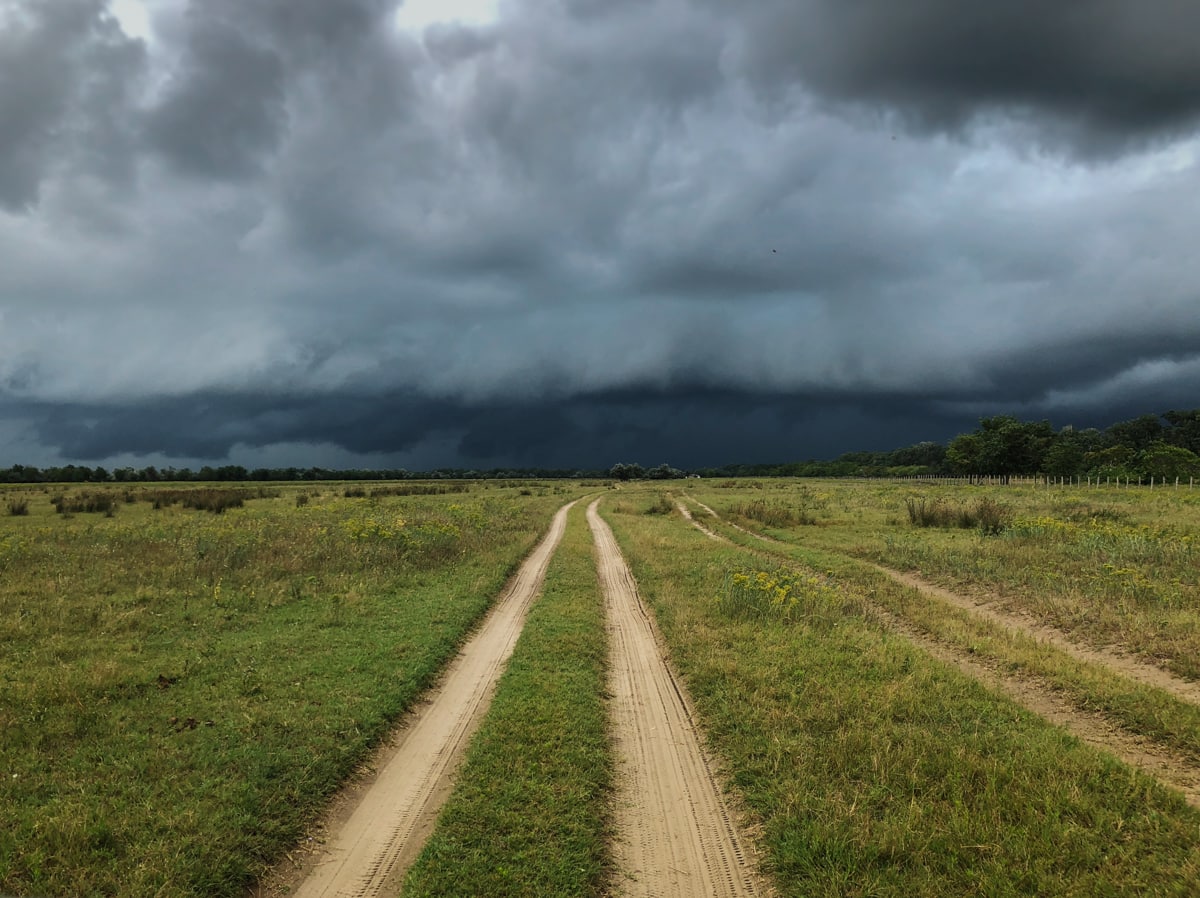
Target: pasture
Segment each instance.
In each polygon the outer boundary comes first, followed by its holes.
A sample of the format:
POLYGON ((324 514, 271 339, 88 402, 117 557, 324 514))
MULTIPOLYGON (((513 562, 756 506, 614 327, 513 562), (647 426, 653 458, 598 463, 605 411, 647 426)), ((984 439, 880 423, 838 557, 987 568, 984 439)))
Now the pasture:
MULTIPOLYGON (((595 493, 660 630, 664 650, 692 697, 701 733, 779 895, 1189 895, 1200 880, 1200 815, 1168 771, 1120 760, 1123 733, 1186 780, 1200 769, 1200 704, 1193 698, 1200 654, 1200 491, 783 480, 635 484, 470 484, 421 495, 411 484, 250 487, 219 513, 164 487, 110 488, 111 505, 63 488, 8 490, 0 500, 28 505, 0 521, 0 893, 39 895, 241 895, 283 856, 302 848, 329 797, 422 695, 565 501, 595 493), (1049 721, 1028 697, 1045 693, 1113 736, 1111 746, 1049 721), (705 535, 678 511, 679 502, 717 539, 705 535)), ((408 878, 410 894, 606 895, 622 886, 612 867, 612 740, 605 735, 604 614, 582 507, 578 506, 435 834, 408 878)))

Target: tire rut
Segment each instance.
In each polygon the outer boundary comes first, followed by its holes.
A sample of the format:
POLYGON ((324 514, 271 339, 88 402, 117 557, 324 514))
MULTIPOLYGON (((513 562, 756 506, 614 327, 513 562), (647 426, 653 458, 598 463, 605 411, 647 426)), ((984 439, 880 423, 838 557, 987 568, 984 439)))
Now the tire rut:
POLYGON ((900 583, 941 599, 950 604, 1006 629, 1022 633, 1035 641, 1049 644, 1075 659, 1104 667, 1131 680, 1162 690, 1187 703, 1200 705, 1200 684, 1180 678, 1163 669, 1109 649, 1083 645, 1071 639, 1059 629, 1027 620, 992 607, 987 603, 955 592, 916 575, 875 564, 875 568, 900 583))
POLYGON ((401 878, 414 861, 433 830, 439 811, 452 790, 452 779, 468 743, 489 707, 495 686, 515 646, 531 604, 540 591, 549 562, 562 538, 571 502, 558 510, 546 535, 520 567, 486 617, 447 668, 440 683, 410 716, 378 763, 377 773, 338 820, 329 824, 323 846, 291 875, 278 875, 279 887, 258 892, 266 896, 286 894, 294 898, 365 898, 398 891, 401 878))
POLYGON ((598 499, 588 507, 587 517, 596 547, 598 571, 606 603, 610 639, 610 687, 614 737, 618 766, 613 857, 622 876, 619 893, 629 896, 712 896, 718 898, 767 894, 754 869, 747 842, 741 836, 701 747, 689 700, 667 664, 650 615, 640 600, 635 581, 607 524, 597 514, 598 499))
MULTIPOLYGON (((1101 715, 1080 710, 1052 689, 1031 679, 1005 674, 925 634, 896 615, 872 603, 871 610, 889 630, 902 636, 932 656, 955 667, 966 675, 1003 694, 1018 704, 1090 745, 1140 770, 1179 792, 1191 806, 1200 808, 1200 769, 1189 760, 1147 738, 1128 732, 1101 715)), ((871 565, 905 585, 939 596, 966 610, 979 611, 978 606, 970 600, 923 581, 877 565, 871 565), (943 592, 958 600, 953 602, 943 592)), ((1058 638, 1070 645, 1076 658, 1098 664, 1105 662, 1086 656, 1094 650, 1082 648, 1058 633, 1058 638)), ((754 532, 728 521, 723 522, 763 542, 784 545, 778 541, 754 532)), ((708 506, 691 499, 717 520, 724 520, 708 506)), ((698 530, 713 534, 689 515, 685 515, 698 530)), ((1157 676, 1176 679, 1160 669, 1152 668, 1157 676)), ((993 611, 1000 625, 1010 617, 993 611)), ((1127 665, 1145 668, 1151 667, 1123 658, 1127 665)), ((1120 674, 1128 676, 1122 666, 1109 668, 1120 674)), ((1179 679, 1180 686, 1189 687, 1193 685, 1179 679)), ((717 535, 718 539, 730 543, 725 537, 717 535)), ((1187 701, 1195 700, 1173 693, 1187 701)))

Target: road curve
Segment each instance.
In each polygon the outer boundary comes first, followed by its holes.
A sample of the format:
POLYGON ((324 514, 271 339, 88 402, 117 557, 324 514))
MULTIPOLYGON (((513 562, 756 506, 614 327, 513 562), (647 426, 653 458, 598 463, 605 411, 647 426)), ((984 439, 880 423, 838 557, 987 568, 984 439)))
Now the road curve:
POLYGON ((765 894, 703 752, 685 694, 667 666, 651 620, 638 595, 634 580, 608 525, 597 514, 598 499, 588 507, 587 516, 596 546, 598 570, 605 598, 611 642, 609 684, 618 769, 615 820, 614 859, 621 874, 620 891, 631 898, 692 898, 740 898, 765 894))

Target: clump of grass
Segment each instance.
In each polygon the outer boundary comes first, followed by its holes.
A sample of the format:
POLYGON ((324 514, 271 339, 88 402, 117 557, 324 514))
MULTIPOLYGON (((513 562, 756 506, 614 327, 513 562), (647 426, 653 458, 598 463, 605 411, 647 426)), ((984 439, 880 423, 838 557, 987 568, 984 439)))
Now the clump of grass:
POLYGON ((987 535, 995 535, 1004 531, 1012 519, 1010 510, 1001 503, 986 497, 979 499, 972 505, 965 504, 954 505, 938 500, 930 500, 924 497, 909 497, 905 499, 909 522, 918 527, 977 529, 987 535))
POLYGON ((19 499, 14 498, 9 500, 7 504, 8 512, 10 516, 26 516, 29 512, 29 504, 28 499, 23 498, 19 499))
POLYGON ((797 525, 810 525, 816 523, 816 519, 805 510, 796 508, 780 500, 768 500, 761 498, 735 503, 730 509, 731 514, 758 521, 770 527, 784 528, 797 525))
POLYGON ((343 496, 346 498, 366 498, 367 492, 365 488, 359 487, 347 487, 343 492, 343 496))
POLYGON ((107 517, 113 517, 116 509, 116 503, 114 497, 108 493, 90 493, 84 492, 75 497, 69 497, 62 495, 55 497, 52 501, 58 514, 68 516, 78 513, 93 513, 102 514, 107 517))
POLYGON ((1080 505, 1074 505, 1069 507, 1062 507, 1057 509, 1065 519, 1074 523, 1085 523, 1100 522, 1127 523, 1130 515, 1119 509, 1102 506, 1080 505))
POLYGON ((307 505, 310 500, 310 496, 306 493, 301 493, 296 495, 295 500, 296 507, 302 507, 307 505))
POLYGON ((430 496, 465 493, 469 491, 469 485, 462 483, 434 484, 415 484, 410 483, 376 488, 370 491, 370 497, 375 498, 402 496, 430 496))
POLYGON ((655 501, 650 505, 644 509, 643 513, 649 515, 669 515, 675 512, 675 505, 666 494, 659 493, 655 501))
POLYGON ((200 489, 148 490, 140 494, 143 499, 152 503, 155 510, 181 503, 184 508, 209 511, 215 514, 220 514, 230 508, 243 507, 246 501, 253 498, 272 498, 278 495, 277 491, 242 489, 204 488, 200 489))
POLYGON ((793 568, 778 567, 768 570, 740 568, 727 571, 717 605, 723 613, 732 618, 780 618, 786 620, 806 618, 810 624, 817 622, 832 623, 847 615, 861 615, 863 608, 860 600, 836 589, 827 578, 814 572, 793 568))

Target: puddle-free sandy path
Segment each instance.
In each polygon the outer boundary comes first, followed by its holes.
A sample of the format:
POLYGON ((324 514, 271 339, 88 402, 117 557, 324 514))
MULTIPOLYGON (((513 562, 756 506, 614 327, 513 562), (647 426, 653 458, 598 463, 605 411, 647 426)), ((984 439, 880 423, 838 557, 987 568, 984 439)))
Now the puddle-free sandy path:
POLYGON ((598 500, 586 512, 596 545, 598 570, 606 602, 610 641, 610 692, 618 770, 615 812, 616 841, 612 851, 621 879, 618 885, 621 895, 722 898, 726 896, 756 896, 765 894, 747 852, 747 843, 739 833, 703 752, 685 693, 667 665, 653 625, 611 531, 596 511, 598 500))

